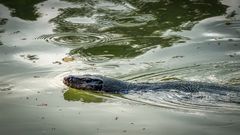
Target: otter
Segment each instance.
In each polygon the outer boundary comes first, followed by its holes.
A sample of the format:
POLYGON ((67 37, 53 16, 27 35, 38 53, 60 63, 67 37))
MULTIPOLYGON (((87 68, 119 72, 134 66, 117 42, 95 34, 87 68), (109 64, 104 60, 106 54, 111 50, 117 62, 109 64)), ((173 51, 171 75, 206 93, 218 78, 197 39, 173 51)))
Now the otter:
POLYGON ((77 89, 93 91, 101 91, 111 93, 126 93, 130 91, 145 91, 152 90, 150 91, 171 90, 177 90, 187 92, 200 92, 198 91, 212 92, 220 94, 223 92, 225 93, 229 91, 238 92, 240 92, 240 91, 239 87, 217 84, 204 82, 186 81, 171 81, 167 82, 151 83, 133 83, 116 79, 99 75, 90 75, 86 74, 88 75, 71 75, 64 77, 63 82, 63 83, 69 87, 77 89))

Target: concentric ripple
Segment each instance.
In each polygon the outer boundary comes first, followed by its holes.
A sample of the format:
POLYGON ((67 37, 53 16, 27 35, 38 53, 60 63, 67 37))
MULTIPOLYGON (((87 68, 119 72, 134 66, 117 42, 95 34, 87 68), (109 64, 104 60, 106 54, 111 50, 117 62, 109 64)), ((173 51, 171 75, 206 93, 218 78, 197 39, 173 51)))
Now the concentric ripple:
POLYGON ((158 46, 164 47, 168 47, 172 45, 174 43, 180 41, 184 41, 182 37, 172 36, 167 37, 151 36, 144 36, 140 37, 114 37, 110 40, 93 45, 92 46, 80 47, 71 50, 70 54, 75 55, 80 55, 78 56, 85 58, 82 60, 89 62, 97 62, 97 63, 110 60, 111 59, 121 59, 132 58, 140 55, 151 49, 155 48, 158 46))
POLYGON ((58 45, 73 46, 83 46, 91 44, 103 43, 108 41, 112 39, 113 37, 113 35, 102 34, 84 33, 85 34, 79 33, 61 33, 57 34, 51 34, 43 35, 37 38, 38 39, 43 39, 48 42, 58 45))

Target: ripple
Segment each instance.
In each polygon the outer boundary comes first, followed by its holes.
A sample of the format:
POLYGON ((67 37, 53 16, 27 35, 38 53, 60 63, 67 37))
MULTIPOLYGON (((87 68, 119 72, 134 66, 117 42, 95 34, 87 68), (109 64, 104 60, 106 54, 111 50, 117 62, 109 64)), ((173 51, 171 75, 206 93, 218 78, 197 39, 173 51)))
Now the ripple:
POLYGON ((84 34, 78 33, 61 33, 57 34, 53 34, 43 35, 37 38, 38 39, 43 39, 48 42, 58 45, 73 46, 83 46, 91 44, 103 43, 108 41, 112 39, 114 37, 111 35, 103 34, 85 33, 84 34))
POLYGON ((11 91, 11 90, 14 86, 13 85, 4 83, 0 83, 0 92, 11 91))
POLYGON ((153 15, 149 14, 144 14, 140 15, 136 15, 123 17, 118 17, 118 19, 116 19, 114 24, 121 27, 135 27, 145 25, 149 22, 152 21, 156 20, 156 19, 153 15))
POLYGON ((177 80, 188 80, 193 81, 208 82, 228 84, 232 85, 234 84, 229 83, 232 78, 239 78, 240 76, 240 71, 238 70, 240 67, 240 62, 238 61, 228 61, 230 62, 224 61, 220 61, 222 62, 210 63, 196 64, 188 66, 176 68, 162 69, 157 68, 159 67, 153 67, 152 69, 148 69, 148 71, 142 72, 141 70, 141 73, 136 72, 129 75, 118 77, 124 80, 134 81, 138 81, 139 82, 148 80, 149 81, 158 82, 164 80, 166 79, 164 78, 177 78, 177 80))
POLYGON ((136 91, 125 96, 132 100, 140 101, 146 103, 150 104, 164 107, 177 109, 192 110, 218 112, 219 112, 240 111, 240 91, 238 92, 231 92, 225 91, 220 94, 218 94, 214 92, 204 92, 204 91, 193 93, 184 92, 176 90, 172 90, 168 91, 160 91, 156 92, 150 91, 142 93, 140 92, 136 93, 136 91))
POLYGON ((180 80, 193 81, 213 83, 221 84, 225 84, 235 86, 239 89, 233 91, 219 90, 208 90, 204 90, 192 93, 193 92, 185 92, 177 90, 161 91, 153 91, 149 90, 148 92, 132 92, 125 96, 129 99, 146 103, 163 107, 178 109, 191 110, 203 111, 220 112, 225 112, 240 111, 240 85, 239 81, 240 75, 240 71, 238 70, 240 67, 240 63, 235 61, 229 62, 209 63, 196 65, 173 69, 155 69, 149 70, 145 72, 138 73, 126 76, 118 77, 124 80, 139 82, 153 82, 170 81, 165 78, 170 78, 170 80, 180 80))
POLYGON ((83 16, 85 17, 71 17, 66 19, 66 21, 70 21, 68 22, 79 24, 77 23, 84 24, 95 24, 96 22, 96 20, 92 18, 87 17, 83 16))
POLYGON ((142 54, 149 50, 150 50, 159 46, 163 47, 167 47, 171 46, 174 42, 178 42, 183 38, 175 36, 169 37, 149 36, 143 36, 141 37, 113 37, 112 39, 105 42, 102 42, 94 45, 76 48, 72 50, 71 50, 70 54, 74 55, 78 55, 83 58, 84 61, 89 62, 95 62, 99 63, 100 62, 104 62, 108 61, 112 59, 123 59, 132 58, 142 54))
POLYGON ((51 89, 58 88, 59 90, 59 87, 63 88, 62 79, 58 78, 56 78, 57 75, 61 73, 63 73, 67 72, 62 69, 56 70, 47 70, 49 69, 43 70, 39 70, 39 68, 37 72, 33 70, 29 72, 26 71, 26 72, 19 73, 3 76, 0 78, 0 81, 3 83, 0 83, 0 92, 11 91, 11 95, 8 96, 15 96, 19 97, 23 96, 36 94, 41 92, 44 91, 51 91, 51 89))
POLYGON ((113 55, 112 55, 99 55, 95 56, 90 56, 85 58, 85 62, 86 61, 90 63, 102 63, 110 60, 112 56, 113 58, 113 55))

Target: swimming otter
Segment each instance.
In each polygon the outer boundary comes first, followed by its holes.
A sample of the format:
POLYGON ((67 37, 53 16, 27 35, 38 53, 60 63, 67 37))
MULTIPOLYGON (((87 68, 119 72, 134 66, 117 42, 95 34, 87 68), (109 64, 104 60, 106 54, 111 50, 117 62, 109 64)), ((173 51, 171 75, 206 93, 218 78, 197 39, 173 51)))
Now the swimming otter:
POLYGON ((160 82, 158 83, 132 83, 119 80, 99 75, 81 75, 77 76, 73 75, 68 75, 70 76, 64 77, 63 82, 66 85, 72 88, 85 90, 96 91, 101 91, 113 93, 125 93, 130 90, 135 91, 145 91, 150 90, 154 91, 167 90, 171 90, 171 89, 188 92, 193 92, 206 91, 210 92, 221 93, 221 91, 225 91, 226 92, 231 91, 240 92, 240 89, 237 87, 233 87, 225 85, 216 84, 203 82, 185 81, 160 82))

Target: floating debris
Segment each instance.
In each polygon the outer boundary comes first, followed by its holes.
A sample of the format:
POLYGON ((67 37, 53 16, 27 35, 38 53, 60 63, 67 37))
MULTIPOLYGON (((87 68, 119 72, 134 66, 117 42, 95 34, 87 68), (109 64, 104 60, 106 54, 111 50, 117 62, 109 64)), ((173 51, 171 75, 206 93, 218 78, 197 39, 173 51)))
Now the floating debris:
POLYGON ((65 57, 61 60, 65 62, 70 62, 76 60, 71 56, 66 56, 68 57, 65 57))
POLYGON ((17 31, 13 32, 13 34, 17 34, 21 32, 20 31, 17 31))
POLYGON ((60 65, 63 64, 59 61, 56 61, 51 63, 60 65))
POLYGON ((38 106, 48 106, 48 104, 44 103, 40 104, 36 105, 38 106))
POLYGON ((36 62, 34 61, 40 59, 36 56, 38 55, 32 55, 30 54, 26 55, 23 54, 19 56, 22 57, 25 59, 30 60, 34 62, 36 62))
POLYGON ((174 56, 171 58, 183 58, 185 56, 174 56))
POLYGON ((36 56, 38 55, 32 55, 28 54, 27 57, 29 60, 37 60, 40 59, 36 56))
POLYGON ((32 76, 35 78, 40 78, 40 76, 34 75, 36 76, 32 76))

